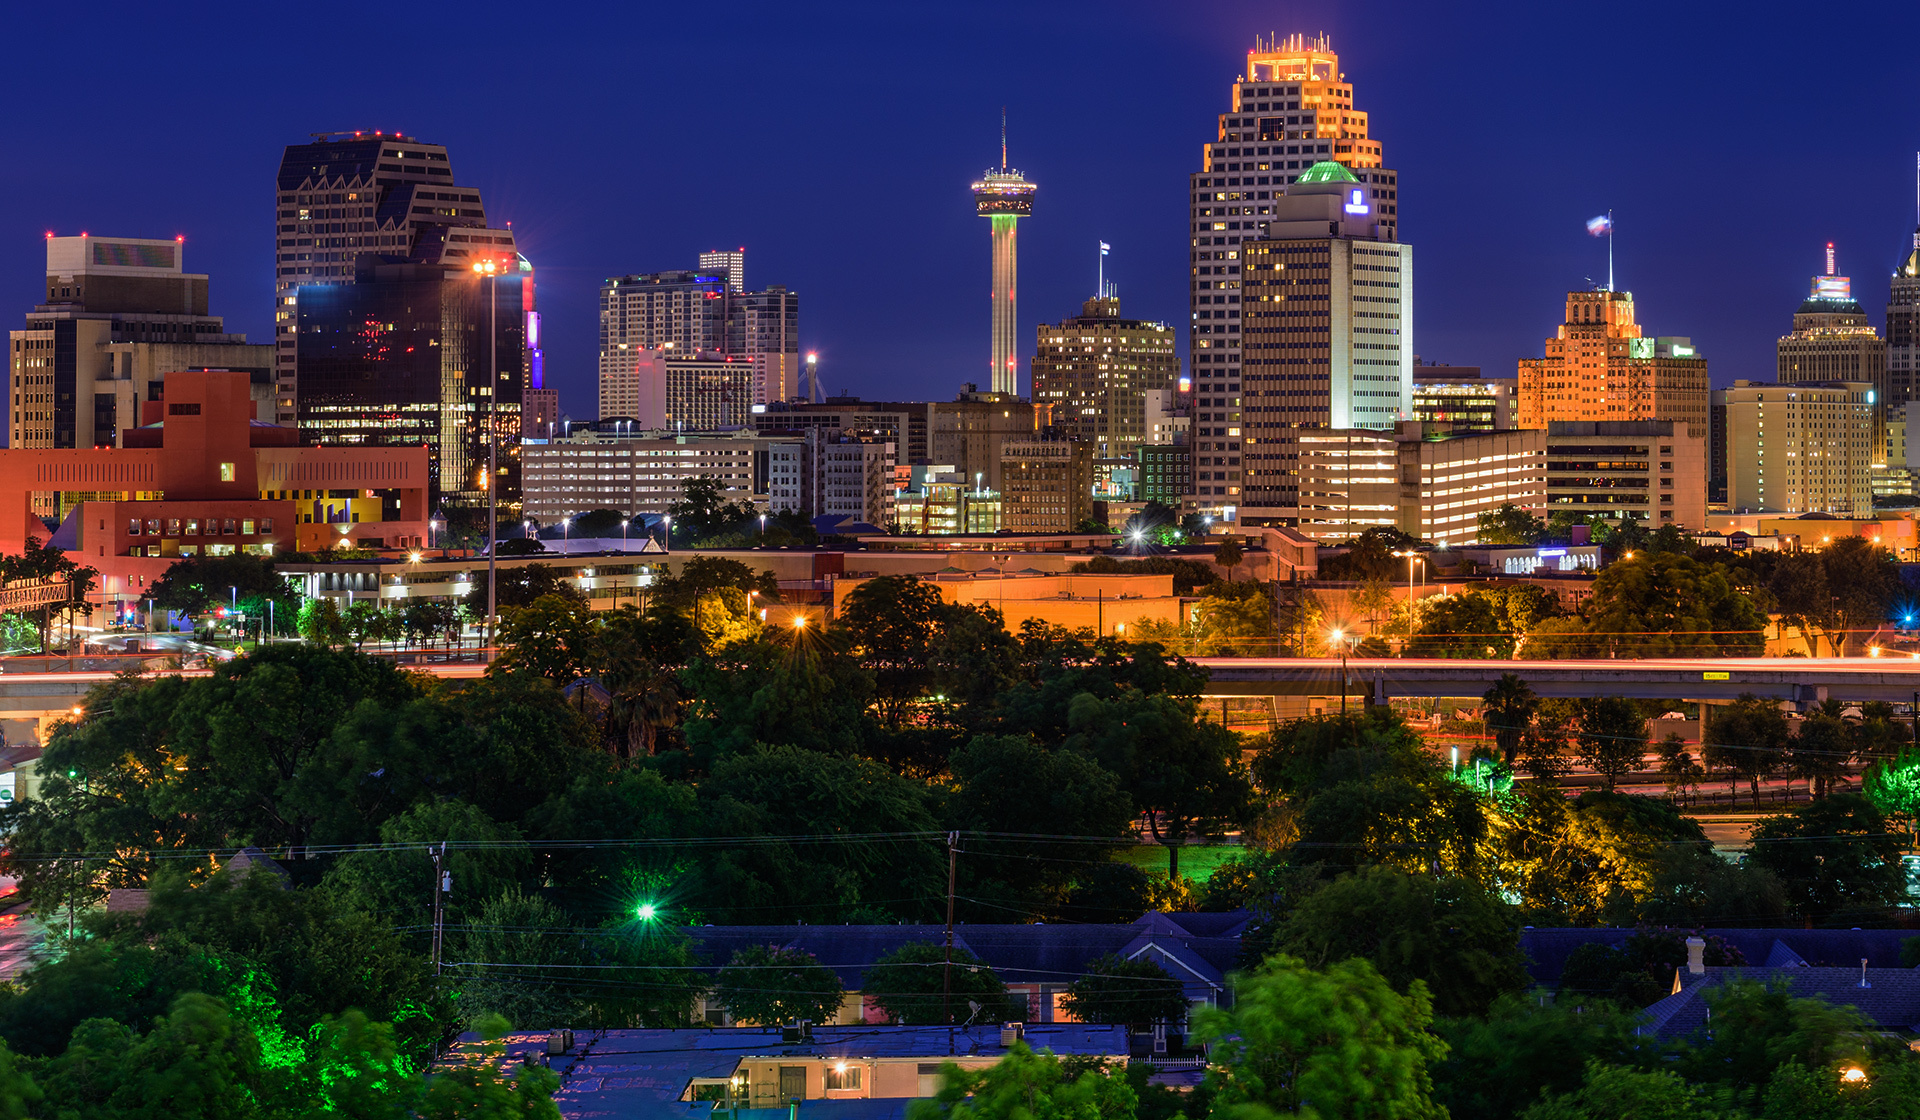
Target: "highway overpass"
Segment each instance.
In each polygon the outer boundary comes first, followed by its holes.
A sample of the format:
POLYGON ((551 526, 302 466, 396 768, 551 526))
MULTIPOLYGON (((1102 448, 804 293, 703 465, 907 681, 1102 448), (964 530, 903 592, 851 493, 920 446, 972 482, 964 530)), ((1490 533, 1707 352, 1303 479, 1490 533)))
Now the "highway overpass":
MULTIPOLYGON (((1909 703, 1920 690, 1920 659, 1867 657, 1814 659, 1781 658, 1637 660, 1489 660, 1350 658, 1346 663, 1349 696, 1383 702, 1395 698, 1480 698, 1502 674, 1516 674, 1542 697, 1570 698, 1608 695, 1694 702, 1730 701, 1747 692, 1809 705, 1830 697, 1852 702, 1881 701, 1909 703)), ((1204 694, 1209 698, 1331 698, 1338 703, 1342 667, 1339 658, 1196 658, 1211 674, 1204 694)))

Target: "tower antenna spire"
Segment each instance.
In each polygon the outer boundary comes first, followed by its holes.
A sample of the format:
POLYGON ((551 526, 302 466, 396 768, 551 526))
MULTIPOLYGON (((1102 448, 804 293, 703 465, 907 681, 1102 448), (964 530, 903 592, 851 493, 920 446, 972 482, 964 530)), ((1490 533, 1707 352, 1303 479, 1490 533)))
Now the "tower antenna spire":
POLYGON ((1006 108, 1003 104, 1002 111, 1002 135, 1001 139, 1002 157, 1001 170, 1005 171, 1008 165, 1007 148, 1007 123, 1006 108))

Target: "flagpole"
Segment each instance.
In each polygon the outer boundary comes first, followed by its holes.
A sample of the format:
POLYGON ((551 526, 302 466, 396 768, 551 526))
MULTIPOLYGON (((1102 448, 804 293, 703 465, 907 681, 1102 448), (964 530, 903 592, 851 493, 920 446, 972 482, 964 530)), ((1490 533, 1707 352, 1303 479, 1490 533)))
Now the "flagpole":
POLYGON ((1613 246, 1614 228, 1611 209, 1608 213, 1609 275, 1608 289, 1610 293, 1615 291, 1613 256, 1613 246))

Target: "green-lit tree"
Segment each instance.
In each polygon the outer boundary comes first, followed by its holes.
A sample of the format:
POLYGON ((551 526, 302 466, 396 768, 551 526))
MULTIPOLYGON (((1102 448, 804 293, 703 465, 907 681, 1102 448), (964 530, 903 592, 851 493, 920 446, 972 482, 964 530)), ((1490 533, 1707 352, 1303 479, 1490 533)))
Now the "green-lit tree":
POLYGON ((1276 954, 1253 971, 1234 977, 1235 1001, 1231 1009, 1208 1007, 1195 1011, 1196 1034, 1209 1043, 1211 1063, 1206 1083, 1214 1109, 1251 1117, 1291 1115, 1328 1117, 1374 1116, 1421 1120, 1442 1120, 1446 1112, 1434 1101, 1429 1065, 1445 1055, 1446 1045, 1430 1032, 1431 1003, 1425 984, 1416 980, 1402 996, 1365 959, 1348 959, 1319 972, 1290 957, 1276 954))

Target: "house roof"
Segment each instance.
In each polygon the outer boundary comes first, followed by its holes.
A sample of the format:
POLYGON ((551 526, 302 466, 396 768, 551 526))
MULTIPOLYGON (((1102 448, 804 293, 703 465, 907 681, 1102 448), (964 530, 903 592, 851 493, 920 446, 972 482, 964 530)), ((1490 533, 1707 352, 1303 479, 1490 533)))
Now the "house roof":
MULTIPOLYGON (((664 1120, 683 1117, 707 1120, 713 1104, 678 1100, 694 1078, 726 1078, 743 1058, 778 1056, 817 1058, 923 1058, 935 1062, 949 1055, 949 1030, 945 1027, 860 1026, 815 1027, 812 1042, 784 1043, 780 1029, 744 1028, 621 1030, 575 1034, 575 1045, 566 1054, 546 1059, 548 1032, 516 1033, 505 1038, 506 1061, 547 1062, 563 1079, 554 1098, 565 1118, 603 1117, 624 1120, 664 1120)), ((1124 1057, 1127 1053, 1127 1028, 1084 1024, 1028 1024, 1023 1032, 1029 1046, 1062 1054, 1124 1057)), ((818 1120, 900 1120, 911 1098, 802 1101, 800 1115, 818 1120)), ((1003 1053, 998 1024, 954 1029, 952 1054, 993 1057, 1003 1053)), ((779 1120, 787 1109, 742 1110, 742 1117, 764 1115, 766 1120, 779 1120)), ((461 1038, 462 1050, 478 1045, 476 1035, 461 1038)))
MULTIPOLYGON (((1709 928, 1698 932, 1703 936, 1717 937, 1740 952, 1749 967, 1828 966, 1857 968, 1864 957, 1873 968, 1899 968, 1902 943, 1915 935, 1911 930, 1838 930, 1709 928)), ((1524 930, 1520 946, 1530 959, 1529 971, 1536 982, 1558 983, 1569 955, 1580 945, 1596 941, 1616 948, 1636 933, 1632 928, 1556 928, 1524 930)))
POLYGON ((1785 982, 1794 996, 1821 998, 1834 1005, 1856 1007, 1883 1030, 1908 1032, 1920 1030, 1920 970, 1909 968, 1862 968, 1855 967, 1709 968, 1702 974, 1680 973, 1682 990, 1649 1006, 1644 1013, 1644 1029, 1661 1036, 1685 1035, 1704 1028, 1708 1021, 1706 995, 1729 980, 1742 976, 1766 982, 1785 982))
MULTIPOLYGON (((1223 987, 1226 973, 1237 966, 1240 934, 1250 918, 1245 911, 1221 914, 1149 914, 1127 924, 961 924, 954 927, 954 944, 986 962, 1006 984, 1067 984, 1083 976, 1090 961, 1113 952, 1127 957, 1152 956, 1197 998, 1223 987)), ((708 926, 689 930, 696 947, 713 969, 723 966, 739 950, 757 944, 805 949, 834 970, 847 990, 860 990, 864 972, 878 959, 910 942, 944 942, 944 927, 936 925, 708 926)))

